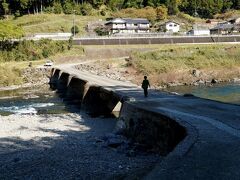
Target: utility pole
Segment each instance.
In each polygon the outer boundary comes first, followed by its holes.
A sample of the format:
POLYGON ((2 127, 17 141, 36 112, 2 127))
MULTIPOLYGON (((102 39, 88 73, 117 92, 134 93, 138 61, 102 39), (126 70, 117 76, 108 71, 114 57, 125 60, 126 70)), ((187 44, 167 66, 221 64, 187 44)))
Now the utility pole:
POLYGON ((194 15, 196 18, 198 15, 197 11, 197 7, 196 0, 194 1, 195 5, 194 3, 195 8, 194 6, 195 10, 194 15))
POLYGON ((43 11, 43 4, 42 0, 41 1, 41 15, 43 11))

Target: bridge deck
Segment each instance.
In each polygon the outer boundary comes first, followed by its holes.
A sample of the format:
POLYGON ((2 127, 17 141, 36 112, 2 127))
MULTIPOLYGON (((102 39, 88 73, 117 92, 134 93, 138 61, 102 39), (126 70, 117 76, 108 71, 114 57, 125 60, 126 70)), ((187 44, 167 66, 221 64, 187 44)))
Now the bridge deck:
POLYGON ((146 176, 146 179, 239 179, 240 175, 239 167, 240 167, 240 111, 240 106, 238 105, 227 104, 195 97, 186 97, 159 92, 154 90, 149 90, 149 98, 144 98, 142 89, 140 87, 128 82, 117 81, 85 72, 81 72, 69 66, 70 67, 57 67, 61 70, 85 80, 92 84, 98 85, 106 89, 113 91, 119 95, 132 97, 131 102, 138 107, 159 113, 175 119, 178 122, 187 128, 187 137, 176 147, 174 151, 170 153, 162 163, 156 166, 156 167, 151 173, 146 176))

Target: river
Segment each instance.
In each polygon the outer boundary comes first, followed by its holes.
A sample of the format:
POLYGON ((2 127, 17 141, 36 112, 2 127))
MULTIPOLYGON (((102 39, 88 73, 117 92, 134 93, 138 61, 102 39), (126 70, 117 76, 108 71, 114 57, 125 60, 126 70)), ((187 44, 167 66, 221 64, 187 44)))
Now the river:
POLYGON ((56 92, 51 90, 48 85, 44 85, 40 87, 24 88, 23 88, 12 90, 8 90, 0 91, 0 115, 21 114, 59 114, 71 112, 76 111, 76 107, 75 109, 70 105, 66 105, 56 92))
MULTIPOLYGON (((62 100, 55 91, 51 90, 47 84, 41 87, 23 88, 11 90, 0 91, 0 115, 5 116, 13 114, 60 114, 79 111, 79 105, 71 105, 71 103, 67 103, 62 100)), ((233 84, 218 84, 211 86, 183 86, 171 87, 167 89, 167 91, 176 92, 180 94, 192 94, 198 97, 230 103, 236 104, 240 104, 240 83, 235 83, 233 84)))
POLYGON ((215 100, 223 102, 236 104, 240 104, 240 83, 224 83, 220 84, 215 84, 211 86, 204 86, 206 85, 198 86, 183 86, 169 87, 167 90, 167 91, 174 92, 181 94, 192 94, 198 97, 214 100, 215 100))

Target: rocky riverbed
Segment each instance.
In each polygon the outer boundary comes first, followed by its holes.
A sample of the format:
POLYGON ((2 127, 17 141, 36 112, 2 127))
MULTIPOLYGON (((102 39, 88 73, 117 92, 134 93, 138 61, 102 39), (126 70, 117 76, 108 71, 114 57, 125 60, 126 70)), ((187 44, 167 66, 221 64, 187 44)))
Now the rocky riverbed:
POLYGON ((70 114, 54 115, 20 115, 0 116, 0 179, 121 179, 127 177, 131 179, 144 176, 155 164, 162 159, 159 155, 137 151, 129 146, 127 141, 123 136, 112 134, 116 123, 116 119, 92 118, 84 114, 68 113, 70 114))

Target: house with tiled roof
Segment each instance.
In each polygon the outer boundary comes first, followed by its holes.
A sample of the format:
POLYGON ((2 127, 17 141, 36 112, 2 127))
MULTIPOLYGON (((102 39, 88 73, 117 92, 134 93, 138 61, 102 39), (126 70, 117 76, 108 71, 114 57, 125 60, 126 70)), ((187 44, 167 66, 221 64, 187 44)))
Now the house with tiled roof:
POLYGON ((240 31, 240 19, 239 17, 237 18, 229 19, 229 20, 225 22, 219 23, 209 31, 211 31, 211 34, 220 34, 225 35, 223 34, 239 33, 240 31))
POLYGON ((105 24, 105 25, 108 29, 111 34, 120 33, 146 33, 150 31, 150 23, 147 19, 141 18, 133 18, 135 19, 127 18, 116 18, 111 20, 106 23, 105 24))

